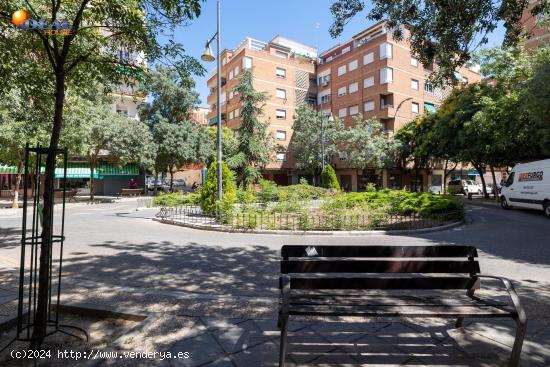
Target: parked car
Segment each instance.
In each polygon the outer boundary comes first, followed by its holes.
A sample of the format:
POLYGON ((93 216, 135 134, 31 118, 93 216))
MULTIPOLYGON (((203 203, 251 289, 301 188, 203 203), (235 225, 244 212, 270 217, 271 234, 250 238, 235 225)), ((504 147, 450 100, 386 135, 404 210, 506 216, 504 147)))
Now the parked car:
POLYGON ((154 191, 156 186, 157 191, 167 192, 169 190, 169 186, 167 185, 166 185, 165 181, 160 178, 157 179, 155 185, 155 181, 154 177, 150 177, 146 178, 146 186, 149 191, 154 191))
POLYGON ((482 191, 478 185, 471 180, 456 179, 458 180, 452 180, 448 183, 447 187, 449 194, 462 194, 466 195, 471 194, 480 194, 482 191))
POLYGON ((511 207, 526 208, 544 210, 546 216, 550 219, 550 159, 549 159, 522 164, 518 164, 514 167, 501 191, 501 204, 502 208, 507 209, 511 207))
POLYGON ((181 191, 186 190, 186 183, 184 179, 174 179, 173 181, 172 190, 175 191, 181 191))

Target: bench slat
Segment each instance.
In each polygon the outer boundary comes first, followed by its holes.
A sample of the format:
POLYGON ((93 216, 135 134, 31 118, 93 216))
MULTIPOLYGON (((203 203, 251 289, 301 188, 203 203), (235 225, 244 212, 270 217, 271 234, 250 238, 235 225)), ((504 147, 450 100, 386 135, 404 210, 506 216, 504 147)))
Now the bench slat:
POLYGON ((300 304, 305 305, 341 305, 376 306, 458 306, 472 306, 476 305, 493 306, 508 306, 507 303, 491 299, 474 299, 467 297, 447 298, 425 297, 388 297, 384 296, 370 297, 325 296, 311 295, 296 296, 292 295, 289 302, 296 305, 300 304))
POLYGON ((472 246, 444 245, 424 246, 316 246, 294 245, 284 245, 281 250, 282 258, 295 257, 392 257, 478 257, 476 248, 472 246))
MULTIPOLYGON (((424 289, 430 290, 441 289, 470 289, 475 283, 476 279, 468 277, 398 277, 391 278, 373 277, 352 278, 354 277, 321 278, 309 277, 293 277, 290 285, 292 289, 383 289, 413 289, 417 290, 424 289)), ((279 288, 282 282, 280 277, 279 282, 279 288)))
POLYGON ((430 316, 456 318, 457 317, 515 317, 515 311, 496 307, 479 305, 473 306, 440 306, 436 305, 432 306, 424 305, 418 307, 412 306, 356 306, 334 305, 295 305, 291 304, 289 307, 289 314, 294 315, 342 316, 387 317, 425 317, 430 316))
POLYGON ((281 273, 459 273, 476 274, 480 272, 479 262, 475 261, 408 261, 374 260, 283 260, 281 263, 281 273))

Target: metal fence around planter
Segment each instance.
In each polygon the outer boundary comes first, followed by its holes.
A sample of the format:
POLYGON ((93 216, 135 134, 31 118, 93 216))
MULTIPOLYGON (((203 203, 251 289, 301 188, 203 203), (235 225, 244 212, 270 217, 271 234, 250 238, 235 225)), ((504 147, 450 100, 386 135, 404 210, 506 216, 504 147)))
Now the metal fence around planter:
MULTIPOLYGON (((376 213, 362 214, 320 214, 307 212, 299 213, 278 213, 250 212, 236 213, 224 216, 222 221, 224 227, 231 229, 252 230, 330 231, 341 230, 345 231, 384 230, 405 230, 422 229, 440 226, 461 220, 463 216, 463 211, 451 211, 451 212, 432 214, 428 215, 410 214, 405 215, 399 214, 376 213)), ((170 220, 189 225, 208 226, 219 225, 214 216, 204 214, 199 206, 174 207, 162 208, 157 217, 164 220, 170 220)))

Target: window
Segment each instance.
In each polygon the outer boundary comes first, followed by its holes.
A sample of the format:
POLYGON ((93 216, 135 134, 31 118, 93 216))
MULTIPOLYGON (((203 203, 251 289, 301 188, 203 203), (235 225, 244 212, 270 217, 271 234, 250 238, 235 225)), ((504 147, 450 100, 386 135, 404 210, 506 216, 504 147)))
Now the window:
POLYGON ((349 108, 349 113, 351 116, 356 115, 359 113, 359 107, 358 105, 354 105, 349 108))
POLYGON ((345 85, 344 87, 340 87, 338 90, 338 96, 343 96, 347 94, 347 88, 345 85))
POLYGON ((286 90, 277 88, 276 91, 276 96, 277 98, 286 99, 286 90))
POLYGON ((240 67, 238 66, 237 65, 234 69, 234 77, 238 77, 236 76, 238 75, 240 71, 240 67))
POLYGON ((433 87, 429 82, 425 82, 424 86, 424 90, 426 93, 433 94, 433 87))
POLYGON ((346 65, 343 65, 338 68, 338 76, 340 76, 346 73, 346 65))
POLYGON ((380 69, 380 84, 392 83, 393 81, 393 69, 388 67, 380 69))
POLYGON ((419 103, 415 102, 412 102, 411 105, 411 112, 414 113, 419 113, 419 103))
POLYGON ((243 69, 248 69, 252 68, 252 58, 250 57, 244 57, 243 60, 243 69))
POLYGON ((286 153, 284 152, 278 152, 276 155, 277 161, 284 162, 286 161, 286 153))
POLYGON ((419 88, 419 84, 418 80, 412 79, 411 80, 411 89, 416 90, 420 89, 419 88))
POLYGON ((464 84, 468 84, 469 81, 467 77, 462 77, 462 81, 464 84))
POLYGON ((356 82, 349 85, 349 94, 354 93, 358 91, 358 83, 356 82))
POLYGON ((374 101, 373 100, 365 102, 364 106, 364 110, 365 112, 372 111, 375 109, 374 101))
POLYGON ((229 73, 229 78, 228 76, 229 80, 232 80, 234 76, 234 73, 232 69, 229 73))
POLYGON ((234 111, 230 111, 229 114, 229 120, 233 119, 234 117, 234 111))
POLYGON ((372 76, 365 79, 364 80, 364 88, 372 87, 374 84, 374 76, 372 76))
POLYGON ((288 58, 288 54, 285 52, 281 52, 283 51, 276 50, 275 52, 275 56, 286 59, 288 58))
POLYGON ((418 65, 418 61, 415 57, 411 56, 410 63, 412 66, 417 67, 418 65))
POLYGON ((339 117, 342 118, 347 116, 347 108, 343 108, 339 110, 339 117))
POLYGON ((380 54, 380 59, 392 58, 392 45, 393 44, 385 42, 387 43, 384 43, 379 46, 380 54))
POLYGON ((276 139, 279 141, 285 141, 286 139, 286 131, 282 131, 278 130, 276 132, 276 139))
POLYGON ((286 110, 278 109, 276 111, 276 119, 281 120, 285 120, 286 118, 286 110))
POLYGON ((319 76, 318 81, 318 85, 323 86, 327 86, 330 81, 330 74, 327 75, 319 76))
POLYGON ((331 96, 331 94, 329 93, 325 94, 320 94, 318 97, 318 104, 322 104, 330 102, 331 96))
POLYGON ((366 65, 372 63, 374 60, 374 55, 372 52, 365 55, 364 54, 363 60, 363 64, 366 65))
POLYGON ((350 52, 351 48, 351 46, 349 46, 345 47, 343 50, 342 48, 341 54, 344 54, 350 52))
POLYGON ((236 117, 237 119, 240 115, 240 109, 237 108, 234 112, 235 119, 236 117))
POLYGON ((282 79, 286 78, 286 70, 282 68, 276 68, 276 75, 278 78, 282 78, 282 79))
POLYGON ((352 61, 348 64, 348 71, 352 71, 357 69, 358 65, 358 61, 356 60, 352 61))
POLYGON ((122 62, 128 62, 130 58, 129 53, 128 51, 123 50, 119 50, 119 60, 122 62))
POLYGON ((119 114, 124 116, 128 116, 128 109, 124 107, 121 107, 117 106, 116 108, 116 112, 119 114))

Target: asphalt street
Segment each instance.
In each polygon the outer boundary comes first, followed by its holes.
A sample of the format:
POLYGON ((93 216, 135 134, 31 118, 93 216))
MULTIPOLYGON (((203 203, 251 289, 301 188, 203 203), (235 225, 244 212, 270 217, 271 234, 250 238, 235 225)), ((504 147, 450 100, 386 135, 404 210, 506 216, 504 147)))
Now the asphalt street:
MULTIPOLYGON (((278 251, 283 244, 309 244, 313 245, 332 244, 386 244, 390 245, 452 244, 473 245, 479 249, 483 272, 507 277, 518 282, 547 286, 550 282, 550 221, 539 212, 514 210, 505 211, 498 208, 471 205, 467 207, 468 224, 450 230, 414 235, 325 236, 241 234, 210 232, 168 225, 152 221, 156 209, 136 210, 137 203, 133 200, 114 204, 101 204, 95 205, 75 204, 67 207, 64 259, 64 274, 111 284, 144 287, 164 287, 195 292, 220 293, 262 294, 275 292, 274 280, 278 271, 278 251)), ((18 266, 20 254, 19 242, 21 223, 20 214, 4 209, 0 214, 0 265, 18 266)))

